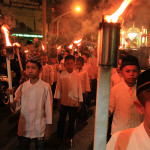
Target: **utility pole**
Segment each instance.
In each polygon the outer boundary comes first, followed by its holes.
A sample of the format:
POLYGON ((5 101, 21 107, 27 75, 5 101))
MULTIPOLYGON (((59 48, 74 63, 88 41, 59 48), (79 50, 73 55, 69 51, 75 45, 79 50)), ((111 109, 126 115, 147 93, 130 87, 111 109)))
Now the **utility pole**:
POLYGON ((43 31, 42 29, 43 35, 43 44, 46 51, 47 51, 46 41, 47 41, 46 27, 46 0, 42 0, 42 25, 43 31))

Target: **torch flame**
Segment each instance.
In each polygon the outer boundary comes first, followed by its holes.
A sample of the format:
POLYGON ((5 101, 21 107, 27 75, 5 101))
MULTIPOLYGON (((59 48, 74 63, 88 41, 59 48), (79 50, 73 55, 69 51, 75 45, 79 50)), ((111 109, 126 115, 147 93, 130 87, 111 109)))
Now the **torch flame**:
POLYGON ((72 49, 73 45, 74 44, 71 44, 67 47, 70 49, 72 49))
POLYGON ((123 2, 117 11, 113 14, 109 16, 110 15, 106 15, 105 18, 105 20, 108 22, 115 22, 113 23, 117 22, 117 21, 119 17, 124 11, 128 5, 129 5, 132 0, 124 0, 123 2))
POLYGON ((42 49, 44 52, 45 48, 44 45, 42 43, 42 49))
POLYGON ((20 47, 21 45, 20 44, 16 42, 17 43, 13 43, 13 47, 14 46, 20 47))
POLYGON ((77 44, 81 42, 83 40, 81 39, 74 41, 75 44, 77 44))
POLYGON ((59 50, 61 47, 62 46, 58 46, 57 49, 59 50))
POLYGON ((6 41, 6 46, 12 46, 12 44, 10 42, 9 37, 9 33, 8 29, 4 26, 2 26, 2 31, 4 32, 6 41))
POLYGON ((82 44, 80 43, 76 46, 80 46, 82 44))
POLYGON ((30 51, 28 50, 24 50, 24 53, 28 53, 30 51))

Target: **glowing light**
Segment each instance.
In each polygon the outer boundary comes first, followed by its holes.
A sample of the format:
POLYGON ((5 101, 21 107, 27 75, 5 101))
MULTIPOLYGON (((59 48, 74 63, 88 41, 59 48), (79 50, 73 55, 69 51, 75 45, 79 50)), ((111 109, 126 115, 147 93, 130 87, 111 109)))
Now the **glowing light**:
POLYGON ((29 51, 30 50, 25 50, 24 53, 28 53, 29 51))
POLYGON ((136 33, 128 33, 128 36, 130 40, 132 40, 136 38, 138 34, 136 33))
POLYGON ((78 5, 75 9, 76 12, 80 12, 81 11, 81 7, 79 6, 78 5))
POLYGON ((43 44, 41 45, 42 47, 43 52, 45 49, 44 45, 43 44))
POLYGON ((70 49, 72 49, 73 45, 74 44, 71 44, 67 47, 70 49))
POLYGON ((122 16, 122 14, 125 10, 132 0, 124 0, 120 7, 119 8, 114 14, 110 15, 106 15, 104 19, 108 22, 115 22, 113 23, 117 22, 118 19, 121 14, 122 16))
POLYGON ((20 44, 16 42, 17 43, 13 43, 13 47, 14 46, 20 47, 21 45, 20 44))
POLYGON ((58 46, 57 49, 60 50, 61 48, 61 46, 58 46))
POLYGON ((10 44, 9 36, 9 32, 7 28, 3 26, 2 25, 2 30, 4 33, 5 34, 6 46, 12 46, 11 42, 10 44))
POLYGON ((80 46, 82 44, 80 43, 76 46, 80 46))
POLYGON ((77 44, 81 42, 83 40, 81 39, 77 40, 75 40, 74 43, 77 44))
POLYGON ((38 35, 26 34, 21 34, 13 33, 11 36, 26 37, 29 37, 34 38, 35 37, 39 38, 43 38, 43 35, 38 35))

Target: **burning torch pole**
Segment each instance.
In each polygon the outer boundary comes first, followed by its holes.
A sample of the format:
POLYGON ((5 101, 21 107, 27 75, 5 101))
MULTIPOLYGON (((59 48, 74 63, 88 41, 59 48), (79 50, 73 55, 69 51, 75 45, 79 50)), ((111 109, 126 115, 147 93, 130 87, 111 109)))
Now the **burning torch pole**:
MULTIPOLYGON (((10 60, 13 59, 14 59, 13 47, 9 40, 9 32, 6 27, 2 26, 2 30, 4 33, 5 35, 6 45, 5 49, 6 47, 6 56, 7 68, 8 80, 9 88, 12 89, 12 80, 11 71, 10 60)), ((10 103, 14 102, 13 101, 13 95, 14 94, 10 95, 10 103)))
POLYGON ((19 51, 20 44, 18 43, 13 43, 13 47, 16 51, 16 52, 18 59, 21 72, 23 71, 23 69, 20 56, 19 51))
POLYGON ((97 89, 97 96, 96 115, 95 126, 94 145, 94 149, 97 150, 105 150, 106 148, 106 140, 108 121, 109 101, 110 90, 110 86, 111 68, 113 67, 117 67, 117 57, 120 41, 120 23, 111 23, 113 22, 117 22, 119 16, 121 15, 132 0, 124 0, 120 7, 119 8, 115 13, 110 16, 105 16, 105 20, 108 22, 104 22, 104 17, 102 23, 100 23, 100 25, 98 35, 98 51, 99 61, 98 59, 99 67, 99 75, 98 77, 99 81, 97 89))
POLYGON ((99 68, 98 81, 97 91, 96 114, 95 126, 94 139, 94 149, 97 150, 105 150, 106 148, 108 119, 109 101, 110 90, 111 70, 113 66, 116 67, 117 65, 117 52, 119 47, 120 39, 120 24, 118 23, 110 23, 102 21, 100 24, 98 35, 98 48, 97 48, 99 56, 98 61, 99 68))

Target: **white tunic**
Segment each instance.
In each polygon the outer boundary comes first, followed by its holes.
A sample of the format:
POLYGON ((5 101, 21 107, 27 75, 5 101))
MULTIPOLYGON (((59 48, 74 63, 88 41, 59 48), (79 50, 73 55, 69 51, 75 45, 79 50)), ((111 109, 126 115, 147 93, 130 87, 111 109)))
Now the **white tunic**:
POLYGON ((47 64, 43 66, 42 65, 42 69, 43 69, 41 73, 41 79, 47 83, 50 83, 48 84, 53 85, 54 79, 54 71, 52 66, 47 64))
POLYGON ((136 85, 131 88, 124 82, 126 81, 123 81, 121 82, 112 88, 110 94, 110 98, 109 109, 111 113, 114 113, 113 116, 112 126, 111 133, 112 134, 121 130, 132 128, 133 128, 139 125, 142 121, 142 117, 137 111, 135 107, 133 102, 136 100, 137 100, 136 93, 136 85))
POLYGON ((82 91, 83 93, 88 92, 90 92, 91 91, 89 78, 88 75, 87 71, 85 69, 81 69, 80 72, 77 68, 76 72, 79 74, 81 81, 82 87, 82 91))
POLYGON ((74 107, 77 107, 78 106, 78 102, 82 102, 83 101, 82 92, 82 87, 80 78, 78 74, 74 71, 71 73, 66 72, 68 71, 64 71, 60 74, 59 78, 57 82, 54 98, 59 99, 60 99, 62 105, 74 107))
MULTIPOLYGON (((145 130, 143 123, 140 124, 142 125, 140 125, 133 130, 131 135, 129 139, 129 142, 127 144, 127 149, 125 150, 150 150, 150 138, 145 130)), ((113 135, 108 143, 106 147, 106 150, 113 150, 115 149, 115 145, 119 134, 121 133, 119 132, 118 132, 114 134, 113 135)), ((124 148, 119 149, 121 150, 124 148)), ((127 131, 129 131, 128 129, 127 131)), ((124 142, 123 140, 122 142, 124 142)))
POLYGON ((19 86, 19 87, 15 93, 15 99, 13 100, 16 100, 21 103, 20 107, 21 107, 20 117, 18 127, 18 135, 30 138, 44 137, 45 130, 46 126, 46 124, 52 124, 52 104, 53 100, 50 85, 41 80, 38 80, 35 84, 31 85, 30 80, 19 86))

